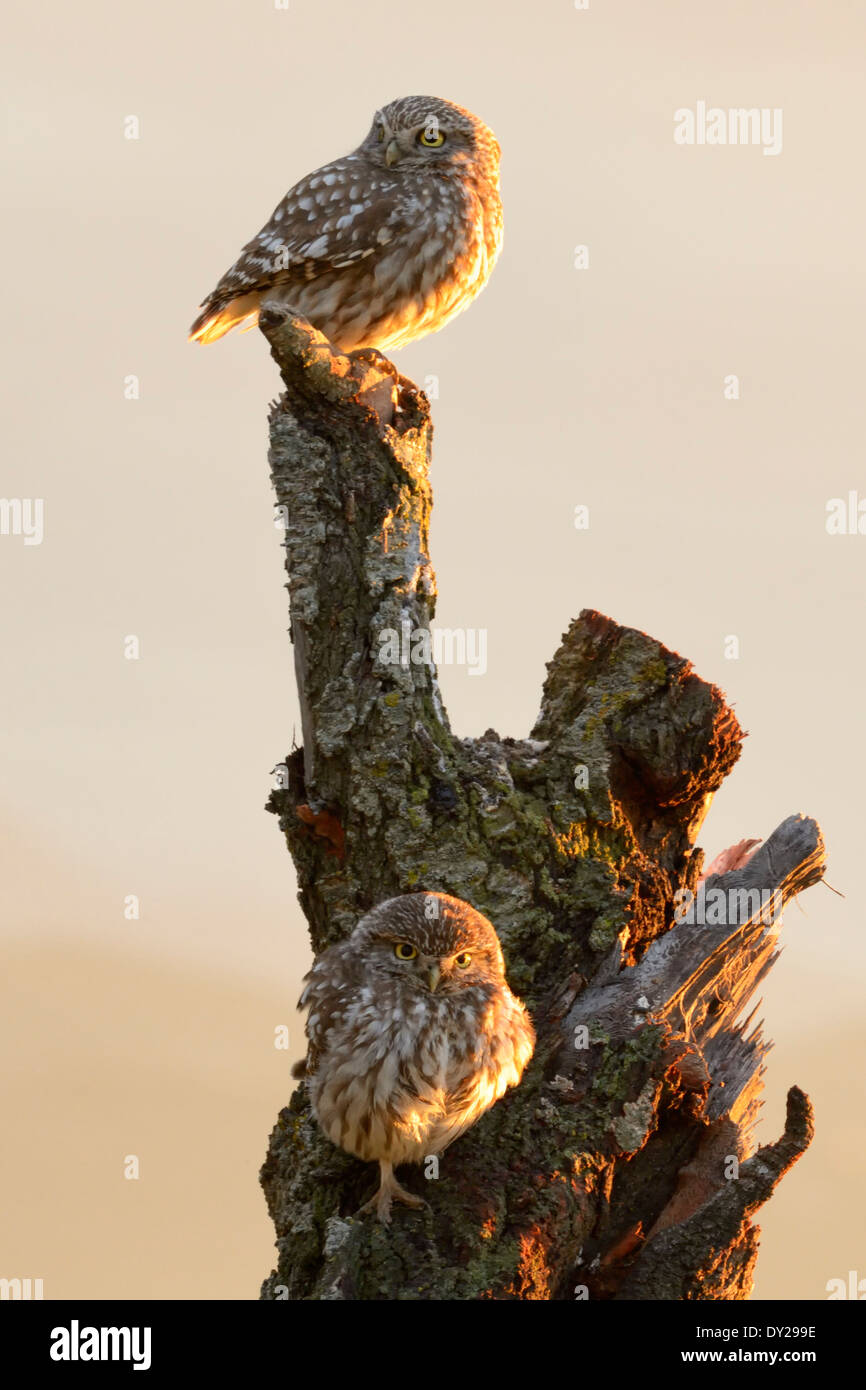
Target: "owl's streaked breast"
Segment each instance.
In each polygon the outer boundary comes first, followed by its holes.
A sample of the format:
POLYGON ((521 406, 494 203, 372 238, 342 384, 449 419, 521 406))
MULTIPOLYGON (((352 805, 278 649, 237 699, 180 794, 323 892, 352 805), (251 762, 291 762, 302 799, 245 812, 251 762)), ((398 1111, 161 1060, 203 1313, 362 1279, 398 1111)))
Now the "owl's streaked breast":
POLYGON ((386 1159, 397 1164, 441 1152, 480 1117, 509 1087, 516 1085, 532 1052, 534 1038, 522 1005, 506 989, 493 998, 467 997, 476 991, 417 1000, 387 1011, 375 1006, 372 991, 365 987, 329 1038, 329 1046, 310 1088, 313 1105, 322 1128, 334 1142, 363 1160, 386 1159))

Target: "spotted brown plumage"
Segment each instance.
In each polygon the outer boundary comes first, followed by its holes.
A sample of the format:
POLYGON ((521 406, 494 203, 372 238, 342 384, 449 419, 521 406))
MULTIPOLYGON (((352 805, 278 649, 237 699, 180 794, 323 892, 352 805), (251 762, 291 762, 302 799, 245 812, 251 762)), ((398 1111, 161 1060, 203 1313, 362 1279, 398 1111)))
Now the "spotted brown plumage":
POLYGON ((204 302, 190 330, 191 341, 212 342, 235 327, 252 328, 264 303, 288 307, 306 318, 342 351, 373 347, 386 352, 441 328, 469 304, 486 283, 502 245, 502 212, 499 191, 499 145, 487 126, 464 108, 435 97, 411 96, 394 101, 377 112, 368 136, 354 152, 318 169, 295 185, 204 302))
POLYGON ((438 893, 416 893, 390 899, 366 914, 346 941, 326 949, 309 972, 298 1008, 307 1008, 308 1055, 298 1074, 305 1074, 311 1103, 321 1128, 335 1144, 361 1159, 380 1162, 380 1189, 361 1210, 375 1209, 381 1221, 388 1222, 393 1199, 417 1207, 424 1203, 398 1185, 392 1169, 442 1153, 511 1087, 518 1084, 534 1049, 535 1033, 526 1010, 507 985, 501 948, 492 924, 463 900, 438 893))

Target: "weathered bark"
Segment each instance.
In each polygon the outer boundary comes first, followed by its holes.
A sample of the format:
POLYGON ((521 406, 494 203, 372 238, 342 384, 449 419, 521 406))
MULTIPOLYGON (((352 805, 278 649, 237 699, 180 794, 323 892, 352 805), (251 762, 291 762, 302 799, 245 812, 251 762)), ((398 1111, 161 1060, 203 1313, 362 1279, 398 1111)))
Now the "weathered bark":
POLYGON ((694 843, 709 801, 740 754, 742 732, 718 689, 698 679, 687 662, 651 638, 587 610, 573 621, 547 671, 540 715, 529 739, 456 737, 449 728, 432 661, 383 662, 381 633, 427 630, 437 591, 428 553, 430 423, 427 399, 377 353, 340 357, 306 322, 272 313, 261 322, 287 389, 271 413, 271 467, 278 503, 285 508, 292 637, 302 714, 303 746, 286 758, 284 786, 270 798, 297 868, 301 899, 316 952, 347 934, 366 910, 389 896, 415 890, 441 890, 468 900, 494 923, 504 946, 510 985, 530 1006, 540 1041, 524 1080, 443 1156, 437 1182, 406 1168, 400 1178, 431 1203, 424 1213, 398 1208, 391 1228, 353 1215, 376 1183, 374 1170, 339 1151, 317 1130, 301 1087, 279 1117, 261 1177, 277 1233, 278 1265, 261 1290, 266 1299, 399 1299, 742 1298, 749 1292, 758 1236, 749 1218, 811 1139, 810 1103, 793 1088, 784 1138, 749 1157, 765 1044, 736 1020, 775 955, 778 927, 726 889, 778 890, 783 901, 822 877, 824 848, 815 822, 792 816, 745 867, 706 881, 737 905, 700 926, 674 907, 678 889, 698 890, 703 855, 694 843))

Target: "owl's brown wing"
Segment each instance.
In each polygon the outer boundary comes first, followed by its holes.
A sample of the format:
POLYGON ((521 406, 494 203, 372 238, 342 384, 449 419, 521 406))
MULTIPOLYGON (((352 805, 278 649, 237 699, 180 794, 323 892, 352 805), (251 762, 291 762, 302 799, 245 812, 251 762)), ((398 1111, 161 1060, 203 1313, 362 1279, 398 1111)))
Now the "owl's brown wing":
POLYGON ((328 948, 315 962, 311 970, 304 978, 305 986, 298 1002, 298 1010, 308 1009, 305 1029, 308 1040, 307 1057, 292 1068, 292 1075, 297 1077, 314 1075, 321 1055, 326 1048, 328 1036, 332 1028, 341 1021, 345 1011, 356 996, 361 983, 361 965, 347 941, 328 948))
POLYGON ((357 156, 349 156, 321 168, 291 188, 260 232, 251 240, 202 305, 202 310, 190 328, 190 341, 211 342, 245 321, 255 322, 262 292, 278 285, 307 282, 330 272, 344 270, 379 252, 417 220, 419 210, 398 182, 378 168, 375 179, 357 156))

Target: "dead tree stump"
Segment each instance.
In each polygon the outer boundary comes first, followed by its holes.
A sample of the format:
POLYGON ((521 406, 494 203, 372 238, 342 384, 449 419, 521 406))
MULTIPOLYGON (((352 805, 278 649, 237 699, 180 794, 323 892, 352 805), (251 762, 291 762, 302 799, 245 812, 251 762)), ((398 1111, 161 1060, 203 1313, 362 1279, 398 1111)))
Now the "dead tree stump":
POLYGON ((301 900, 316 952, 348 934, 362 914, 386 897, 410 891, 443 891, 465 899, 492 920, 502 940, 510 984, 531 1009, 540 1041, 524 1080, 443 1156, 437 1182, 404 1168, 401 1178, 430 1201, 428 1212, 399 1210, 390 1229, 352 1216, 376 1183, 374 1170, 338 1150, 319 1132, 300 1087, 277 1119, 261 1178, 277 1233, 278 1265, 261 1288, 264 1299, 741 1299, 750 1291, 759 1233, 750 1218, 811 1140, 809 1099, 792 1087, 783 1138, 755 1152, 752 1138, 766 1045, 737 1018, 777 954, 778 907, 824 874, 823 842, 816 822, 796 815, 785 821, 745 866, 700 882, 703 855, 695 841, 710 800, 741 752, 742 731, 720 692, 657 641, 589 610, 573 621, 550 664, 532 737, 459 738, 451 731, 424 638, 414 641, 415 660, 382 661, 383 632, 425 634, 435 610, 436 588, 428 547, 431 423, 426 397, 375 352, 340 356, 306 321, 273 312, 261 321, 287 390, 270 414, 272 478, 283 513, 293 646, 302 714, 303 746, 286 757, 284 785, 270 797, 297 869, 301 900))

